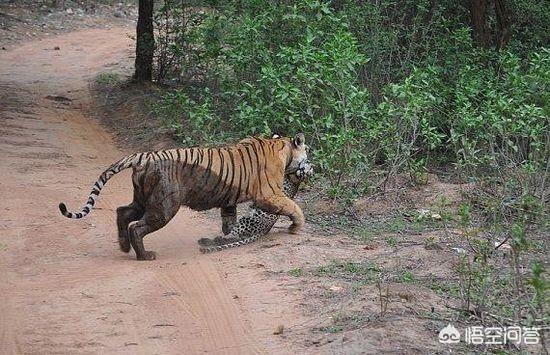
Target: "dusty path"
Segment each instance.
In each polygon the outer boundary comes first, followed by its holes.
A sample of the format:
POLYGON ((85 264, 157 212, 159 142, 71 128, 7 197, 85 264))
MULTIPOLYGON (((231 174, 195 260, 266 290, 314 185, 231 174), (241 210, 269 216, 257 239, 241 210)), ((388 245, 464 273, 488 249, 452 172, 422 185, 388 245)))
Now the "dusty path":
MULTIPOLYGON (((281 352, 291 351, 266 338, 273 331, 270 324, 259 330, 255 326, 265 321, 265 317, 284 317, 274 312, 263 317, 256 312, 248 312, 233 294, 235 287, 226 280, 217 257, 199 255, 195 240, 218 231, 218 222, 184 208, 167 227, 145 239, 147 247, 158 252, 158 260, 151 262, 136 262, 133 255, 120 252, 116 243, 115 208, 131 199, 131 185, 128 171, 112 179, 102 193, 98 207, 89 217, 77 222, 60 217, 56 204, 64 200, 70 208, 77 208, 85 201, 91 185, 101 171, 123 154, 113 143, 110 136, 89 115, 87 82, 104 66, 132 53, 128 27, 105 30, 86 30, 27 44, 0 54, 0 354, 23 353, 118 353, 144 354, 191 353, 271 353, 274 345, 281 352), (66 97, 58 102, 47 95, 66 97)), ((261 294, 263 304, 269 305, 268 295, 261 294)))

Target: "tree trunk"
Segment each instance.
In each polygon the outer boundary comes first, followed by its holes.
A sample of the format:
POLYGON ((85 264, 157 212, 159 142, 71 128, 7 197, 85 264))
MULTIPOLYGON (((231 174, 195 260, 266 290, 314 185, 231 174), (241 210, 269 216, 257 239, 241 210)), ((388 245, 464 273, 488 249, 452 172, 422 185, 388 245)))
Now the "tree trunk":
POLYGON ((136 49, 135 70, 134 79, 139 82, 150 81, 152 80, 152 72, 154 48, 153 17, 153 0, 139 0, 139 14, 136 32, 136 49))
POLYGON ((490 39, 490 34, 486 19, 488 3, 488 0, 471 0, 471 14, 473 33, 472 32, 473 38, 477 45, 486 49, 489 45, 490 39))
POLYGON ((509 41, 511 37, 510 20, 509 14, 504 0, 494 0, 495 4, 495 11, 497 23, 497 40, 496 46, 498 50, 505 48, 509 41))
POLYGON ((472 27, 473 31, 472 36, 477 45, 483 48, 488 48, 494 45, 497 50, 503 49, 508 43, 511 37, 510 16, 506 4, 506 0, 471 0, 471 9, 472 27), (492 32, 489 24, 489 10, 492 9, 492 4, 494 4, 494 14, 496 25, 492 32))

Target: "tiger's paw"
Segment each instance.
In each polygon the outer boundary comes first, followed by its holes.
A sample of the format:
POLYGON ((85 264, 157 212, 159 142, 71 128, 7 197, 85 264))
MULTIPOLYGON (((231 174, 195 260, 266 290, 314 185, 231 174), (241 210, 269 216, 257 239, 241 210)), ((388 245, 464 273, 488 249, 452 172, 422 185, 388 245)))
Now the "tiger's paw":
POLYGON ((122 252, 128 253, 129 252, 131 248, 131 244, 130 243, 129 238, 121 237, 119 237, 118 242, 119 242, 119 246, 122 252))
POLYGON ((137 260, 144 261, 155 260, 156 258, 156 253, 153 251, 144 251, 146 252, 142 255, 137 257, 137 260))
POLYGON ((291 234, 298 234, 300 233, 303 226, 303 225, 294 224, 294 223, 289 227, 288 232, 291 234))

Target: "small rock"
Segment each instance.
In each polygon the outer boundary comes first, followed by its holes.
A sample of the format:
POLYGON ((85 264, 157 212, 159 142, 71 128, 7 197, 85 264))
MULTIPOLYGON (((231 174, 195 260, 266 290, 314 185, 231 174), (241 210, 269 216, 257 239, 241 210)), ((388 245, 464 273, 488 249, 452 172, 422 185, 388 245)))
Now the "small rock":
POLYGON ((273 333, 274 335, 278 335, 282 334, 284 330, 284 326, 282 325, 278 325, 274 331, 273 333))
POLYGON ((452 250, 459 254, 466 254, 466 250, 465 249, 456 247, 457 248, 452 248, 452 250))
POLYGON ((69 14, 73 14, 74 13, 72 9, 71 8, 67 8, 69 9, 66 9, 66 13, 69 14))
POLYGON ((55 50, 60 50, 60 47, 59 46, 55 46, 54 49, 55 50))
POLYGON ((115 11, 113 14, 113 16, 119 18, 123 16, 122 12, 118 11, 115 11))
POLYGON ((436 220, 440 220, 442 219, 441 215, 437 213, 433 213, 432 215, 431 213, 431 218, 436 220))
POLYGON ((329 289, 334 292, 338 292, 342 290, 342 287, 340 286, 334 285, 329 288, 329 289))

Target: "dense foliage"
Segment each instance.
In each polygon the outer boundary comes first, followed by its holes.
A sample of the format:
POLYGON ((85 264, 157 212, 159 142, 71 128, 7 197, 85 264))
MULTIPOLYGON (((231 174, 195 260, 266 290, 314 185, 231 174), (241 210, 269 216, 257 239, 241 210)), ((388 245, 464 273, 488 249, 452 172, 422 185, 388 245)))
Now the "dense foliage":
MULTIPOLYGON (((187 142, 214 142, 249 134, 292 133, 304 130, 313 148, 315 163, 336 186, 344 175, 347 185, 362 189, 379 183, 372 173, 382 171, 385 180, 404 170, 420 181, 430 165, 448 162, 456 163, 466 177, 512 170, 538 177, 548 169, 550 53, 545 29, 550 23, 548 13, 542 2, 530 0, 531 7, 520 1, 507 2, 511 25, 507 32, 511 34, 506 46, 488 43, 486 47, 477 45, 473 38, 468 4, 457 5, 452 1, 435 2, 427 0, 407 1, 387 0, 374 2, 301 0, 293 2, 246 1, 193 3, 165 0, 157 11, 157 79, 176 87, 156 106, 156 112, 167 120, 177 136, 187 142)), ((540 198, 545 182, 533 182, 540 198)), ((487 23, 493 23, 495 14, 488 13, 487 23)))

